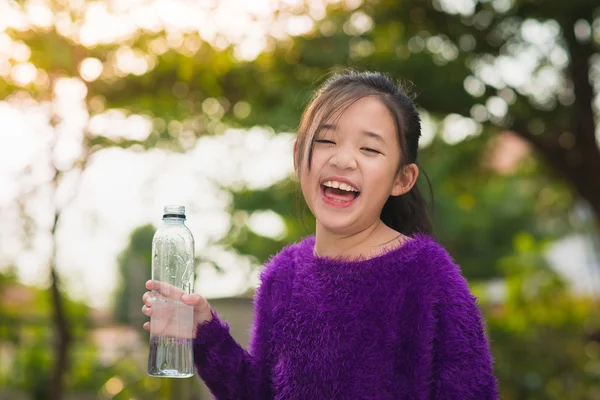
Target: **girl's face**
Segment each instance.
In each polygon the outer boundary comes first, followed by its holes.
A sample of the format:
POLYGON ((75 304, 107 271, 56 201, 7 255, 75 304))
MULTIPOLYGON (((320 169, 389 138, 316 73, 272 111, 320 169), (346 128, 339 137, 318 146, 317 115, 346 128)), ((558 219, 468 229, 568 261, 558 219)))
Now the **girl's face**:
POLYGON ((325 122, 316 134, 310 171, 305 160, 299 172, 302 191, 308 206, 316 218, 318 227, 339 235, 350 235, 366 229, 379 221, 382 208, 390 195, 400 195, 410 190, 414 181, 398 172, 401 153, 394 119, 385 105, 374 96, 367 96, 355 102, 343 112, 341 116, 325 122))

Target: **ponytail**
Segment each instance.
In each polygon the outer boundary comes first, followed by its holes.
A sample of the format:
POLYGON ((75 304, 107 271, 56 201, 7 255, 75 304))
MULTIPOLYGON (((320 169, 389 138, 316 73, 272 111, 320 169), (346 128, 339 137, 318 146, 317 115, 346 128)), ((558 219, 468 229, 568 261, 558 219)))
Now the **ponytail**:
MULTIPOLYGON (((432 223, 426 201, 418 186, 415 184, 410 191, 400 196, 390 196, 383 207, 380 218, 387 226, 401 233, 406 236, 411 236, 416 233, 421 233, 429 235, 433 235, 433 230, 432 223)), ((430 180, 428 176, 424 174, 428 184, 431 200, 433 204, 433 193, 430 180)))

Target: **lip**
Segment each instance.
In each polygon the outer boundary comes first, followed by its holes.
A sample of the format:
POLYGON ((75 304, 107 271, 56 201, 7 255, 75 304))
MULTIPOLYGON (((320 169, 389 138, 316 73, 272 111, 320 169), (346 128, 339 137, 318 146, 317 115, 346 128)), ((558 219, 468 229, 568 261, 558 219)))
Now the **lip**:
POLYGON ((332 176, 323 179, 320 181, 320 185, 328 181, 335 181, 349 185, 360 192, 360 190, 359 186, 355 184, 355 183, 348 179, 340 176, 332 176))
POLYGON ((320 191, 321 197, 324 203, 332 207, 341 209, 350 207, 355 204, 360 196, 356 196, 352 201, 345 203, 341 203, 335 202, 326 197, 325 195, 323 186, 320 186, 320 191))
POLYGON ((338 176, 333 176, 322 179, 319 186, 321 197, 324 203, 330 206, 335 208, 342 209, 347 208, 352 206, 356 203, 360 196, 360 190, 358 186, 350 180, 346 178, 338 176), (351 201, 346 203, 341 203, 335 202, 326 197, 323 184, 328 181, 335 181, 346 184, 351 186, 359 191, 358 195, 351 201))

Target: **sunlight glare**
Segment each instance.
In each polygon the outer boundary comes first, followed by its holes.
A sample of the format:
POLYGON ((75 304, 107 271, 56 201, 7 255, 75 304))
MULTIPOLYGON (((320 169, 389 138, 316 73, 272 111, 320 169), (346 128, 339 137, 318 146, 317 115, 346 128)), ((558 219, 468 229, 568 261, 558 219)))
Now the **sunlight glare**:
POLYGON ((513 6, 514 0, 492 0, 492 5, 496 11, 500 13, 504 13, 510 10, 511 7, 513 6))
POLYGON ((166 39, 162 37, 160 37, 155 39, 150 42, 149 47, 151 52, 157 55, 161 55, 168 51, 169 47, 168 47, 166 39))
POLYGON ((96 58, 86 58, 80 63, 79 70, 81 77, 86 81, 91 82, 97 79, 101 74, 103 69, 103 65, 101 61, 96 58))
POLYGON ((482 81, 477 78, 473 76, 467 76, 464 81, 463 84, 464 89, 473 97, 480 97, 485 94, 485 86, 482 81))
MULTIPOLYGON (((120 1, 112 0, 108 3, 96 2, 86 4, 83 24, 78 32, 74 32, 70 22, 57 17, 57 24, 62 26, 60 30, 75 36, 84 46, 91 47, 95 45, 113 43, 131 38, 141 29, 157 32, 164 30, 169 38, 166 44, 170 48, 176 49, 189 56, 195 54, 198 45, 184 47, 184 36, 197 35, 220 51, 233 45, 235 58, 249 62, 267 49, 270 36, 283 40, 289 35, 303 35, 314 30, 314 21, 325 18, 325 5, 332 0, 310 0, 305 5, 303 0, 225 0, 218 2, 192 2, 181 0, 157 0, 145 3, 140 0, 120 1), (283 11, 278 17, 274 12, 278 9, 283 11)), ((119 72, 135 73, 139 74, 152 67, 142 67, 142 61, 138 61, 136 68, 119 68, 119 72)), ((164 42, 152 42, 151 49, 155 54, 160 55, 166 52, 164 42)), ((346 0, 347 6, 353 9, 362 4, 362 0, 346 0)))
POLYGON ((12 67, 9 61, 0 59, 0 77, 6 77, 10 75, 12 67))
POLYGON ((236 118, 240 119, 244 119, 248 117, 250 115, 251 111, 251 104, 245 101, 241 101, 237 103, 236 103, 233 108, 233 112, 236 118))
POLYGON ((13 44, 12 40, 6 33, 0 32, 0 55, 6 56, 7 57, 10 55, 13 44))
POLYGON ((356 9, 362 5, 363 1, 364 0, 344 0, 345 5, 348 10, 352 10, 356 9))
POLYGON ((4 31, 6 28, 10 28, 14 29, 18 31, 23 31, 29 28, 28 18, 27 14, 15 6, 11 5, 11 3, 6 1, 0 1, 0 14, 3 18, 0 18, 0 32, 4 31))
POLYGON ((419 148, 425 148, 429 146, 433 141, 437 135, 438 127, 435 121, 430 114, 423 110, 421 110, 421 136, 419 139, 419 148))
POLYGON ((25 62, 29 60, 31 56, 31 51, 28 46, 21 42, 13 42, 12 44, 11 55, 14 60, 18 62, 25 62))
POLYGON ((68 0, 69 6, 72 10, 78 11, 81 10, 85 6, 86 0, 68 0))
POLYGON ((506 115, 508 110, 508 106, 505 100, 500 97, 496 96, 492 96, 487 99, 486 103, 486 107, 490 114, 498 118, 502 118, 506 115))
POLYGON ((556 45, 560 29, 555 21, 541 22, 531 19, 526 19, 521 26, 521 34, 524 40, 535 45, 546 54, 556 45))
POLYGON ((301 15, 299 16, 290 16, 287 22, 287 33, 293 36, 297 36, 305 34, 309 32, 314 28, 314 24, 313 20, 309 17, 305 15, 301 15))
POLYGON ((11 77, 16 84, 20 86, 25 86, 29 84, 35 80, 37 76, 37 70, 33 64, 29 63, 23 63, 25 64, 20 64, 13 67, 11 71, 11 77))
POLYGON ((314 2, 308 2, 310 3, 309 14, 313 20, 318 21, 319 21, 323 20, 326 16, 327 15, 325 5, 321 2, 316 2, 312 1, 314 2))
POLYGON ((349 35, 356 35, 354 36, 362 35, 368 32, 372 29, 374 24, 372 18, 363 12, 358 10, 357 12, 353 13, 349 21, 344 24, 344 32, 349 35))
POLYGON ((242 61, 251 61, 260 55, 263 50, 267 48, 267 41, 263 35, 258 34, 253 36, 249 35, 240 41, 235 47, 234 52, 234 56, 237 60, 242 61))
POLYGON ((473 15, 475 11, 476 1, 472 0, 439 0, 439 5, 445 13, 452 14, 459 14, 465 16, 469 16, 473 15))
POLYGON ((442 139, 447 143, 451 145, 457 144, 469 137, 477 135, 481 133, 481 126, 470 118, 466 118, 457 114, 450 114, 444 118, 443 127, 441 134, 442 139))
POLYGON ((471 117, 476 121, 482 123, 488 120, 489 116, 488 111, 486 107, 480 104, 476 104, 471 107, 470 112, 471 117))
POLYGON ((122 46, 116 51, 116 67, 118 71, 127 74, 131 73, 137 75, 143 75, 149 70, 149 64, 145 57, 145 55, 138 50, 133 51, 130 47, 122 46))
POLYGON ((287 231, 285 224, 281 216, 271 210, 266 210, 264 211, 257 211, 252 213, 248 219, 247 224, 249 228, 257 234, 277 240, 282 240, 287 231))
POLYGON ((26 5, 27 14, 32 25, 42 28, 50 28, 54 23, 54 15, 50 9, 43 1, 37 0, 30 0, 26 5))
POLYGON ((89 125, 89 129, 92 134, 99 136, 104 136, 112 139, 145 140, 151 132, 153 127, 151 118, 135 114, 128 117, 120 110, 111 109, 103 113, 95 115, 90 119, 89 125))
POLYGON ((0 102, 0 118, 3 122, 3 129, 0 130, 0 140, 4 143, 10 142, 12 146, 0 146, 0 171, 4 172, 8 171, 15 172, 26 167, 37 155, 40 149, 41 142, 35 134, 44 132, 39 130, 39 125, 45 124, 43 113, 37 108, 21 110, 6 102, 0 102), (18 152, 14 151, 14 148, 20 148, 18 152))
POLYGON ((106 44, 124 40, 132 36, 136 30, 136 26, 130 22, 129 16, 110 14, 107 9, 105 3, 97 2, 93 2, 88 5, 85 14, 84 23, 79 33, 80 42, 85 46, 91 47, 97 44, 106 44))
POLYGON ((72 101, 82 101, 87 95, 87 86, 81 82, 78 78, 61 78, 56 81, 54 93, 59 101, 62 101, 62 99, 72 101))
POLYGON ((122 391, 124 387, 124 383, 122 379, 117 376, 113 376, 115 377, 110 378, 105 384, 103 388, 106 392, 108 394, 112 397, 122 391))
POLYGON ((76 33, 76 28, 68 13, 63 12, 59 12, 55 17, 55 27, 57 32, 64 37, 76 39, 79 37, 76 33))

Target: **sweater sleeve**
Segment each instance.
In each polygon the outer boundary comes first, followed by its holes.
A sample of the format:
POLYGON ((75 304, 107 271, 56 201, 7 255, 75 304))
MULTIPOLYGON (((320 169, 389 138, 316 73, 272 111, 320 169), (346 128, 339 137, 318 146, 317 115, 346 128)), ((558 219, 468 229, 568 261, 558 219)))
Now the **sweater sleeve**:
POLYGON ((497 382, 493 372, 493 361, 489 344, 484 331, 483 320, 476 302, 476 298, 470 293, 466 280, 461 275, 458 267, 451 262, 450 273, 441 281, 442 289, 434 308, 436 320, 436 335, 434 339, 433 380, 433 391, 432 400, 495 400, 499 398, 497 382))
POLYGON ((257 291, 254 302, 254 322, 251 332, 251 339, 249 345, 249 351, 244 350, 231 336, 228 325, 213 311, 213 319, 209 322, 199 325, 193 342, 194 360, 198 373, 217 400, 266 400, 272 398, 270 376, 271 364, 269 350, 270 333, 272 328, 274 299, 272 295, 273 277, 273 265, 267 265, 261 276, 261 284, 257 291))

